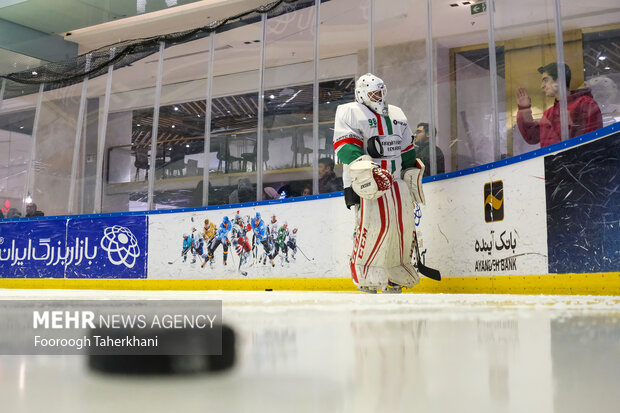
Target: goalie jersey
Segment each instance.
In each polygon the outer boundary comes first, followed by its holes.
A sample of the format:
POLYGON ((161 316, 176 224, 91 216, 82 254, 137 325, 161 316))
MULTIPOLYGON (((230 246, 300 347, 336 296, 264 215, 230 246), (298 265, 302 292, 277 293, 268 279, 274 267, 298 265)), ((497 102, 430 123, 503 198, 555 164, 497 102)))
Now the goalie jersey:
POLYGON ((357 102, 352 102, 343 105, 339 105, 336 111, 333 142, 336 155, 344 163, 343 174, 343 181, 345 188, 351 185, 348 169, 348 164, 364 154, 369 154, 377 164, 391 172, 397 180, 401 178, 401 171, 414 166, 416 155, 413 143, 413 134, 408 124, 406 117, 400 108, 392 105, 388 105, 388 117, 373 112, 366 106, 357 102))

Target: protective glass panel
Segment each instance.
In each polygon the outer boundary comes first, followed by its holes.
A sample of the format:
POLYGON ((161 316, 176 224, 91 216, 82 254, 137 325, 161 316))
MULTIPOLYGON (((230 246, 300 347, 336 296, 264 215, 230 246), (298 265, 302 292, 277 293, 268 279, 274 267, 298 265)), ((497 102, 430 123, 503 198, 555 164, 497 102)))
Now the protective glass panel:
MULTIPOLYGON (((429 124, 426 46, 426 37, 427 25, 424 4, 419 2, 404 2, 397 0, 380 1, 380 7, 375 6, 374 65, 374 73, 385 81, 387 88, 387 103, 401 107, 407 119, 411 130, 415 131, 419 123, 429 124)), ((429 152, 429 133, 416 134, 416 154, 426 165, 425 176, 429 176, 431 171, 429 152)), ((444 153, 449 153, 449 142, 444 139, 436 149, 437 173, 445 172, 444 153)), ((404 140, 412 137, 403 137, 404 140)))
POLYGON ((52 87, 44 87, 42 103, 38 123, 35 127, 36 137, 34 141, 33 160, 33 168, 31 169, 27 191, 39 208, 47 215, 63 215, 69 212, 73 158, 78 124, 78 116, 82 90, 82 83, 68 86, 58 85, 52 87))
POLYGON ((488 17, 486 13, 473 14, 469 5, 452 6, 448 3, 432 2, 433 43, 436 73, 435 77, 436 109, 436 129, 438 146, 443 149, 446 171, 462 169, 494 161, 493 148, 494 135, 492 125, 492 94, 491 90, 488 45, 488 17))
POLYGON ((498 83, 504 82, 503 90, 499 84, 498 95, 504 110, 499 114, 502 121, 499 131, 506 131, 506 140, 507 156, 512 156, 540 148, 540 139, 536 124, 545 110, 554 104, 555 97, 541 89, 541 75, 537 68, 556 61, 555 27, 554 22, 554 0, 533 1, 529 0, 518 3, 502 0, 496 0, 494 20, 496 45, 503 47, 503 60, 498 59, 498 83))
POLYGON ((177 45, 165 45, 161 101, 159 116, 157 144, 158 148, 158 160, 161 164, 157 167, 154 197, 157 209, 202 206, 202 186, 204 171, 208 159, 205 155, 204 145, 207 81, 209 57, 209 37, 205 37, 177 45))
MULTIPOLYGON (((320 84, 319 97, 319 159, 324 159, 320 162, 328 167, 332 165, 328 158, 334 162, 334 171, 338 179, 330 181, 336 185, 325 185, 331 180, 319 177, 319 193, 329 192, 342 189, 342 163, 335 154, 333 142, 335 112, 338 105, 348 103, 355 100, 354 92, 356 79, 369 71, 368 60, 368 52, 370 25, 370 0, 335 0, 321 4, 320 16, 319 51, 319 80, 320 84)), ((306 192, 312 188, 304 188, 306 192)))
POLYGON ((155 46, 142 52, 144 57, 128 66, 113 70, 109 110, 106 131, 103 201, 102 212, 144 211, 148 209, 148 186, 150 159, 154 100, 157 75, 159 47, 155 46))
POLYGON ((269 156, 265 166, 263 178, 264 186, 263 198, 268 199, 300 196, 305 186, 312 184, 312 164, 318 161, 313 150, 313 99, 315 27, 315 6, 296 10, 285 7, 278 8, 268 15, 266 30, 264 87, 264 123, 263 134, 265 142, 265 151, 269 156))
POLYGON ((0 217, 9 218, 15 218, 26 214, 25 201, 27 194, 26 187, 31 156, 33 128, 38 91, 38 87, 29 87, 28 90, 23 90, 22 85, 6 80, 4 98, 0 98, 0 217))
MULTIPOLYGON (((214 75, 212 87, 211 134, 210 149, 207 160, 210 171, 208 205, 214 205, 256 201, 256 171, 259 161, 257 157, 258 92, 259 82, 261 25, 260 20, 231 30, 217 32, 215 37, 214 60, 214 75)), ((264 147, 264 159, 268 161, 269 153, 264 147)), ((200 194, 202 198, 202 188, 200 194)))
POLYGON ((565 62, 569 65, 571 72, 570 92, 568 97, 569 125, 569 136, 574 137, 620 121, 620 22, 620 12, 614 0, 593 0, 586 4, 573 0, 563 0, 561 4, 565 62), (598 111, 602 114, 599 120, 598 111))

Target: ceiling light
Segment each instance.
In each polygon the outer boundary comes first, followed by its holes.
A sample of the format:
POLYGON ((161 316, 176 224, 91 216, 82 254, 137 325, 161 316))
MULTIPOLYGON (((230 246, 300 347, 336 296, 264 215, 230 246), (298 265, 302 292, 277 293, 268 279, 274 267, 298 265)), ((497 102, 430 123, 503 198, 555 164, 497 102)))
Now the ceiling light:
POLYGON ((36 76, 37 75, 39 74, 35 71, 32 71, 32 75, 36 76))
POLYGON ((607 66, 603 68, 606 70, 610 70, 610 68, 611 67, 607 66))
POLYGON ((599 56, 598 59, 602 61, 606 60, 608 58, 605 56, 599 56))
POLYGON ((176 105, 174 108, 175 111, 178 111, 179 109, 176 105))
POLYGON ((138 127, 140 127, 142 125, 138 123, 137 126, 138 127))
POLYGON ((189 148, 191 146, 188 144, 186 144, 186 147, 189 148))
POLYGON ((272 93, 269 97, 270 99, 274 99, 275 97, 272 93))
POLYGON ((24 126, 20 126, 19 129, 24 129, 24 126))
POLYGON ((196 116, 199 118, 202 116, 199 114, 196 116))
POLYGON ((171 128, 175 128, 175 125, 172 125, 171 128))

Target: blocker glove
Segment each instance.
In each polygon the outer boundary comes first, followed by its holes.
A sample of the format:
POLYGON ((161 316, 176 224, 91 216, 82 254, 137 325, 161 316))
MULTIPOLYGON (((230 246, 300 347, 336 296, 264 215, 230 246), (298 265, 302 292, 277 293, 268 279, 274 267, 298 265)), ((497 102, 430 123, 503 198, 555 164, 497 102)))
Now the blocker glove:
POLYGON ((393 182, 393 175, 388 171, 379 167, 372 159, 369 155, 363 155, 358 158, 349 164, 349 174, 352 180, 351 187, 356 194, 365 199, 377 199, 390 189, 393 182))

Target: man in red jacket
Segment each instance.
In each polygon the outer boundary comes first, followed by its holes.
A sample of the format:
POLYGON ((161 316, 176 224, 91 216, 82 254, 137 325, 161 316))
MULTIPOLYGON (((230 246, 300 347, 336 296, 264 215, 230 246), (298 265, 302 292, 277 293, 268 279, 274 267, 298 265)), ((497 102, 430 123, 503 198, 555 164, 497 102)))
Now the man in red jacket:
MULTIPOLYGON (((540 143, 541 148, 561 141, 560 110, 559 100, 560 96, 560 86, 558 82, 558 64, 554 62, 537 69, 542 76, 541 88, 547 97, 554 97, 555 101, 553 106, 545 111, 541 119, 537 121, 532 118, 531 101, 525 88, 517 88, 516 97, 518 106, 517 123, 524 140, 530 144, 540 143)), ((569 66, 565 64, 565 73, 567 93, 567 102, 569 130, 569 137, 572 138, 593 131, 602 127, 602 118, 600 109, 588 88, 577 90, 571 93, 569 89, 571 78, 571 72, 569 66)))

